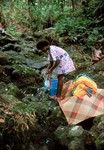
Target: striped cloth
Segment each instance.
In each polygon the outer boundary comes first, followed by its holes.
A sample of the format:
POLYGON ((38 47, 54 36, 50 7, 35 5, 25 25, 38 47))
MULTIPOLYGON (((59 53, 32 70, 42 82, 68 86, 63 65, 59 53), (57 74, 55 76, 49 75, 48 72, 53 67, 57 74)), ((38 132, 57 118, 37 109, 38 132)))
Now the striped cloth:
MULTIPOLYGON (((104 114, 104 89, 98 89, 96 94, 91 96, 92 97, 88 97, 86 94, 84 97, 79 98, 75 96, 70 97, 70 95, 69 97, 67 93, 67 96, 66 94, 64 99, 60 101, 58 101, 61 108, 68 122, 68 124, 77 124, 89 118, 94 117, 99 115, 104 114)), ((69 85, 67 82, 67 86, 64 86, 63 93, 66 93, 64 92, 68 89, 68 85, 69 85)))

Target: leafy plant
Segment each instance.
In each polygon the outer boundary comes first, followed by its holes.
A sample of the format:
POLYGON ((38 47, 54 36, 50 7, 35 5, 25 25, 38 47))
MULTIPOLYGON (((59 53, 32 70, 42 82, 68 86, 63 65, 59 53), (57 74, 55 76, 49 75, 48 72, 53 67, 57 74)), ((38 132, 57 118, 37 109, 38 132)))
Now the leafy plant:
POLYGON ((61 33, 66 32, 64 31, 69 31, 67 32, 75 30, 74 31, 80 30, 80 32, 84 30, 82 29, 86 29, 87 26, 90 22, 90 20, 81 18, 82 17, 72 17, 74 18, 69 17, 64 19, 63 18, 58 21, 55 26, 56 28, 56 32, 61 33))

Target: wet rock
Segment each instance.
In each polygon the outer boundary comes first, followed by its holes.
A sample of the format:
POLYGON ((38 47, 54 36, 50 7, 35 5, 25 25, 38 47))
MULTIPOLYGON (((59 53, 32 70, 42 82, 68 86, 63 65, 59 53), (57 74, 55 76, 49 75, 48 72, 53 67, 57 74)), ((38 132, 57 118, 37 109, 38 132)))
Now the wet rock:
POLYGON ((104 147, 104 133, 101 133, 97 138, 95 142, 96 144, 96 146, 98 150, 102 150, 104 147))
POLYGON ((56 131, 55 132, 56 137, 59 142, 62 145, 66 145, 64 146, 68 147, 69 150, 76 150, 80 148, 81 150, 86 149, 89 147, 95 147, 93 138, 91 134, 85 130, 80 126, 67 127, 61 126, 63 127, 58 127, 56 131))
POLYGON ((94 123, 93 127, 92 127, 90 132, 92 132, 90 133, 94 136, 95 140, 95 143, 98 150, 101 150, 104 146, 104 115, 100 115, 102 116, 99 116, 94 119, 94 123))
POLYGON ((25 91, 25 94, 31 94, 36 95, 38 91, 37 87, 29 86, 28 86, 25 91))
POLYGON ((69 132, 68 136, 71 141, 68 145, 69 150, 71 149, 75 150, 73 149, 77 150, 78 148, 83 149, 91 149, 92 150, 93 148, 96 149, 96 147, 94 141, 94 137, 89 132, 85 130, 80 126, 75 126, 74 128, 73 126, 69 132))
POLYGON ((70 143, 69 145, 68 143, 68 150, 80 150, 78 149, 83 150, 84 150, 84 145, 81 140, 80 140, 77 138, 71 142, 70 143))
POLYGON ((12 66, 8 65, 4 66, 5 73, 7 76, 11 76, 13 71, 14 71, 14 68, 12 66))
POLYGON ((14 44, 18 41, 17 40, 13 38, 13 40, 11 37, 5 36, 1 36, 0 39, 0 45, 3 46, 7 45, 9 43, 14 44))
POLYGON ((28 36, 27 32, 23 32, 25 33, 22 33, 20 37, 24 39, 25 38, 28 36))
POLYGON ((55 135, 55 139, 62 145, 68 146, 68 140, 67 135, 70 128, 69 128, 66 126, 59 126, 54 133, 55 135))
POLYGON ((68 136, 71 138, 78 137, 82 137, 83 133, 84 133, 84 129, 80 126, 75 126, 70 129, 72 130, 69 130, 68 136))
POLYGON ((39 71, 36 70, 25 65, 21 65, 23 64, 19 65, 18 64, 14 66, 14 70, 12 72, 11 76, 11 80, 15 82, 19 87, 25 88, 25 87, 27 88, 29 86, 37 86, 35 85, 39 86, 39 85, 41 86, 42 81, 43 83, 43 79, 39 72, 39 71))
POLYGON ((34 48, 33 51, 33 53, 38 55, 40 55, 38 56, 43 55, 42 51, 37 49, 38 48, 34 48))
POLYGON ((34 41, 34 37, 32 36, 26 36, 25 40, 28 41, 34 41))
POLYGON ((29 59, 26 60, 27 65, 33 68, 40 70, 44 68, 48 63, 48 62, 43 59, 42 59, 38 61, 37 62, 29 59), (43 61, 42 62, 42 60, 43 60, 43 61))
POLYGON ((19 79, 17 78, 21 77, 21 73, 19 71, 15 70, 13 70, 11 75, 11 79, 14 80, 19 79))
POLYGON ((22 51, 21 50, 21 47, 19 45, 15 44, 8 43, 7 45, 3 46, 2 51, 7 51, 12 50, 18 52, 22 51))
POLYGON ((5 65, 9 63, 9 60, 8 55, 2 52, 0 52, 0 65, 5 65))
POLYGON ((33 35, 34 37, 39 39, 42 38, 43 34, 41 31, 37 31, 39 32, 34 32, 33 35))
POLYGON ((34 32, 33 36, 38 39, 43 39, 41 38, 47 39, 50 43, 54 44, 59 43, 58 37, 59 38, 57 33, 55 32, 55 28, 51 27, 49 28, 47 28, 43 30, 36 32, 34 32))

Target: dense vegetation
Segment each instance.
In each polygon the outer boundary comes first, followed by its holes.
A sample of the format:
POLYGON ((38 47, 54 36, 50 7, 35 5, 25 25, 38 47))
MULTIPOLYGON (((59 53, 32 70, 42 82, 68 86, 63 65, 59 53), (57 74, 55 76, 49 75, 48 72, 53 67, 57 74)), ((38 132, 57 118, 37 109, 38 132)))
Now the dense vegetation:
POLYGON ((87 38, 88 45, 93 43, 96 39, 103 40, 104 26, 103 28, 104 18, 104 4, 103 0, 90 0, 92 1, 86 0, 43 0, 45 1, 39 0, 15 0, 9 1, 1 0, 1 8, 0 6, 1 12, 0 17, 0 21, 3 22, 7 29, 7 31, 13 34, 21 34, 21 32, 25 32, 31 31, 33 32, 37 30, 40 30, 51 27, 55 28, 55 32, 59 34, 60 35, 67 35, 74 39, 79 38, 75 35, 77 34, 79 36, 83 34, 84 32, 84 38, 88 37, 87 38))

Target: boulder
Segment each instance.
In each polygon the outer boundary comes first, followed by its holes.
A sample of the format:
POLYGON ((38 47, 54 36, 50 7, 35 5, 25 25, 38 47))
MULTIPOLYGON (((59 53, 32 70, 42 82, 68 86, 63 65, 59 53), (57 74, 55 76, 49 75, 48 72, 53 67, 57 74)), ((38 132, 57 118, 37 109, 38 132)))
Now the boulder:
POLYGON ((9 60, 8 55, 2 52, 0 52, 0 65, 5 65, 9 63, 9 60))

